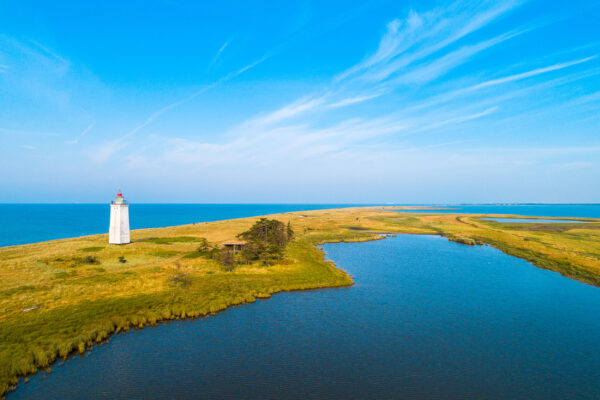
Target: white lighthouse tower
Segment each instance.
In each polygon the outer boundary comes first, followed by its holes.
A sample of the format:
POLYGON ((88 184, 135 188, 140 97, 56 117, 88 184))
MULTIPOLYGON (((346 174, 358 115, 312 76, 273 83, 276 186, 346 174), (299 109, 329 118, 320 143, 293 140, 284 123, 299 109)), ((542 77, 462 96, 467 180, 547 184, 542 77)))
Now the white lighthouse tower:
POLYGON ((128 209, 129 205, 123 197, 120 189, 115 199, 115 200, 111 202, 109 237, 109 244, 123 244, 130 243, 129 218, 129 214, 128 209))

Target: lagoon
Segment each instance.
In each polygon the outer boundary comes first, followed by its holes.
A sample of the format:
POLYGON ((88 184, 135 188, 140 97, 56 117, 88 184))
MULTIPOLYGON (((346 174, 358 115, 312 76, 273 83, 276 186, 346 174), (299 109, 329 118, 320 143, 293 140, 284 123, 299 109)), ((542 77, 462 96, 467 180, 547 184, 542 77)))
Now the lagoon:
POLYGON ((482 218, 482 220, 498 222, 503 223, 586 223, 586 221, 570 220, 543 219, 538 219, 516 218, 482 218))
POLYGON ((479 214, 507 214, 527 216, 568 217, 591 218, 600 218, 600 204, 459 204, 455 205, 431 205, 431 207, 436 207, 436 210, 415 210, 407 211, 403 210, 403 212, 434 213, 456 213, 479 214))
POLYGON ((76 356, 54 367, 52 374, 39 374, 8 395, 8 399, 45 398, 49 399, 212 398, 468 398, 529 398, 533 399, 592 398, 600 397, 600 319, 596 316, 600 305, 600 289, 568 279, 487 246, 465 246, 437 236, 401 235, 374 242, 329 244, 322 246, 328 257, 354 277, 356 284, 347 288, 277 294, 270 299, 230 309, 213 317, 168 323, 114 336, 108 343, 95 348, 84 357, 76 356))

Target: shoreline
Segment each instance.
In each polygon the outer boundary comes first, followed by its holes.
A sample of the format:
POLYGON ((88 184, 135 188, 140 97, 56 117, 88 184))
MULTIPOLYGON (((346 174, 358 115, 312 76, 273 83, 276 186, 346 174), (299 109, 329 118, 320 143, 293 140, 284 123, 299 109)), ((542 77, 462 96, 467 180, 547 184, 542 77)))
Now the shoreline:
MULTIPOLYGON (((352 207, 348 208, 290 212, 270 215, 283 221, 289 220, 298 232, 298 238, 288 246, 287 256, 293 263, 268 267, 244 266, 233 272, 225 272, 209 261, 185 258, 194 247, 193 243, 152 244, 138 240, 147 236, 162 235, 166 238, 189 237, 207 237, 214 242, 231 238, 260 217, 240 218, 160 228, 149 228, 132 231, 133 244, 115 247, 107 246, 105 234, 4 247, 0 248, 0 260, 9 252, 9 262, 0 261, 0 276, 8 283, 8 289, 0 291, 0 305, 8 306, 0 317, 0 338, 9 339, 0 349, 0 362, 11 365, 11 370, 0 371, 0 394, 16 387, 19 378, 28 376, 51 365, 59 358, 65 359, 77 352, 81 353, 120 332, 183 318, 197 318, 215 314, 230 307, 253 302, 281 292, 351 286, 354 280, 331 261, 325 261, 323 251, 316 246, 324 243, 368 241, 383 239, 379 232, 390 234, 434 234, 465 244, 489 244, 510 255, 525 259, 540 268, 550 269, 571 278, 600 286, 600 257, 579 257, 577 248, 572 249, 572 256, 565 262, 563 248, 552 249, 533 239, 540 232, 556 240, 563 247, 561 232, 574 229, 566 224, 559 228, 540 224, 538 232, 519 225, 506 227, 492 221, 481 221, 482 215, 430 213, 391 213, 378 207, 352 207), (101 266, 76 266, 71 269, 58 259, 72 258, 86 253, 87 249, 98 256, 101 266), (182 270, 191 275, 191 288, 169 287, 170 274, 182 270), (54 345, 44 348, 31 334, 19 337, 19 326, 26 326, 54 345), (80 333, 62 338, 51 332, 60 331, 65 314, 71 316, 66 325, 80 333), (17 343, 11 337, 25 341, 19 360, 7 355, 17 343), (119 265, 112 261, 122 252, 130 264, 119 265), (52 325, 48 330, 36 323, 36 316, 52 325), (19 301, 37 295, 41 301, 19 301), (38 287, 27 280, 39 279, 38 287), (58 286, 61 290, 58 294, 52 291, 58 286)), ((600 219, 586 218, 591 233, 600 234, 600 219)), ((582 245, 584 249, 599 247, 592 236, 591 245, 583 234, 582 245)))
MULTIPOLYGON (((200 221, 178 224, 159 226, 131 229, 132 232, 152 229, 172 228, 213 222, 239 220, 249 218, 255 218, 282 215, 293 213, 303 213, 312 211, 331 210, 340 210, 352 208, 375 208, 380 207, 383 209, 392 207, 392 211, 409 210, 449 210, 450 208, 430 206, 362 206, 348 205, 347 207, 339 208, 323 208, 293 211, 288 211, 257 215, 230 218, 208 221, 200 221)), ((16 244, 0 245, 0 249, 11 247, 32 245, 67 240, 108 235, 108 232, 102 232, 55 238, 44 240, 16 244)), ((195 205, 196 203, 140 203, 146 205, 195 205)), ((24 203, 25 205, 53 205, 54 203, 24 203)), ((80 203, 56 203, 59 205, 80 205, 80 203)), ((101 203, 85 203, 87 204, 104 206, 107 204, 101 203)), ((3 203, 10 205, 18 205, 22 203, 3 203)), ((246 204, 240 204, 233 203, 224 205, 248 205, 246 204)), ((210 203, 207 205, 221 205, 216 203, 214 204, 210 203)), ((203 203, 198 203, 200 205, 206 205, 203 203)), ((272 204, 276 206, 279 204, 272 204)))

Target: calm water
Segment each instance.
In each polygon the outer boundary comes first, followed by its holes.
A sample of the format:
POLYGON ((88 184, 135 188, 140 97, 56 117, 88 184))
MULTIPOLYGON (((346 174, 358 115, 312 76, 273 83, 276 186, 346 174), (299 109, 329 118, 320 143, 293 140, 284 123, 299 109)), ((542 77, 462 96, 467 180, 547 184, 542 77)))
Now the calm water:
POLYGON ((504 223, 585 223, 585 221, 569 220, 542 219, 537 219, 515 218, 483 218, 481 219, 486 220, 504 223))
MULTIPOLYGON (((594 218, 600 218, 600 204, 557 204, 553 205, 543 204, 511 204, 503 205, 494 204, 492 205, 457 205, 439 206, 442 207, 448 207, 451 209, 443 210, 437 210, 434 212, 449 213, 465 213, 488 214, 506 214, 530 216, 569 217, 594 218)), ((431 213, 431 210, 418 210, 409 212, 418 212, 431 213)))
MULTIPOLYGON (((0 204, 0 247, 57 239, 104 233, 108 232, 110 209, 108 204, 0 204)), ((135 229, 160 227, 262 215, 294 211, 347 207, 349 205, 331 204, 130 204, 130 228, 135 229)))
POLYGON ((176 322, 119 335, 82 358, 77 356, 54 368, 52 374, 35 376, 28 384, 22 384, 7 399, 87 399, 306 398, 460 398, 585 399, 600 398, 600 290, 534 267, 525 261, 508 256, 493 248, 463 246, 440 237, 403 235, 367 243, 324 245, 328 256, 354 276, 357 285, 349 288, 277 294, 273 298, 228 310, 216 316, 192 321, 176 322))

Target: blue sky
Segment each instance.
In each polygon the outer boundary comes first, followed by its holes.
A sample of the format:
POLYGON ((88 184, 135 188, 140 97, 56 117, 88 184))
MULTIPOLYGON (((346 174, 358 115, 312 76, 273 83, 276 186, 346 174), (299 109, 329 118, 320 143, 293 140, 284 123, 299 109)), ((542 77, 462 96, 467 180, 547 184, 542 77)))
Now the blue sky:
POLYGON ((119 187, 134 202, 247 202, 439 203, 462 202, 600 202, 600 1, 391 1, 205 2, 29 2, 5 0, 0 3, 0 202, 101 202, 110 200, 119 187))

